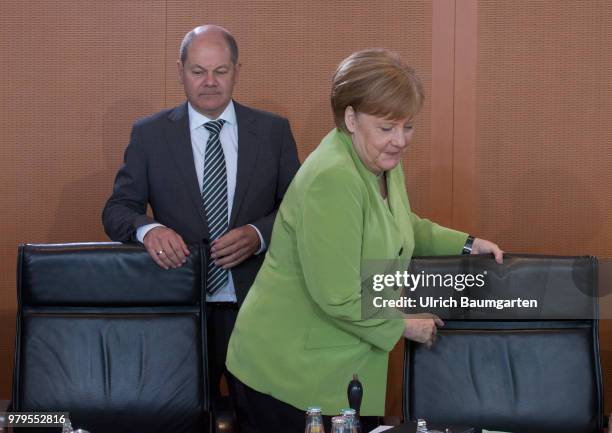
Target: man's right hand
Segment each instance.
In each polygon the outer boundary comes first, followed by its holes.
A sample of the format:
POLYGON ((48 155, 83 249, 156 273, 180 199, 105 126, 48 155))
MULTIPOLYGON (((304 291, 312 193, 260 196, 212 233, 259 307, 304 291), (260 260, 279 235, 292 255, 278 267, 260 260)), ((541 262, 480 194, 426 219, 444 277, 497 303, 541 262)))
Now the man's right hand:
POLYGON ((173 268, 177 268, 186 262, 186 258, 189 254, 189 251, 181 236, 171 229, 163 226, 158 226, 148 231, 144 237, 143 241, 144 245, 152 259, 161 267, 165 269, 173 268))

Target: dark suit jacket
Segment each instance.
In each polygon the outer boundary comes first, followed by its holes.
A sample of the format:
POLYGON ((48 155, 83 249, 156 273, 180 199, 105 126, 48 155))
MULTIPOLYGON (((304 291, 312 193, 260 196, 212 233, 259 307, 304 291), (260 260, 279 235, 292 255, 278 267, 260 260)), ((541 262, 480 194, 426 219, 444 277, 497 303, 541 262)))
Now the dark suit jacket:
MULTIPOLYGON (((138 121, 133 126, 130 142, 125 152, 124 163, 116 176, 113 193, 101 214, 106 233, 112 240, 124 242, 134 240, 137 228, 148 223, 157 222, 173 229, 189 244, 209 244, 209 236, 194 164, 189 125, 187 102, 175 108, 165 110, 138 121), (146 215, 147 203, 152 207, 154 219, 146 215)), ((238 126, 238 153, 236 189, 229 226, 229 230, 249 223, 257 227, 268 246, 276 213, 284 194, 299 166, 295 142, 287 120, 276 115, 247 107, 234 102, 238 126)), ((238 303, 242 302, 262 263, 264 254, 251 257, 232 269, 238 303)))

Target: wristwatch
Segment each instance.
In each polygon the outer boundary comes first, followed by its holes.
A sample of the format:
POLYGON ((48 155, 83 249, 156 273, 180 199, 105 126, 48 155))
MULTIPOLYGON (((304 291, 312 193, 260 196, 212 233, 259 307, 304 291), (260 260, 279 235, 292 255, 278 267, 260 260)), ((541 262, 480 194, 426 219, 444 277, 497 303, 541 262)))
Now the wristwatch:
POLYGON ((472 251, 473 243, 475 238, 473 236, 469 235, 468 235, 467 239, 463 248, 462 253, 464 255, 470 255, 472 251))

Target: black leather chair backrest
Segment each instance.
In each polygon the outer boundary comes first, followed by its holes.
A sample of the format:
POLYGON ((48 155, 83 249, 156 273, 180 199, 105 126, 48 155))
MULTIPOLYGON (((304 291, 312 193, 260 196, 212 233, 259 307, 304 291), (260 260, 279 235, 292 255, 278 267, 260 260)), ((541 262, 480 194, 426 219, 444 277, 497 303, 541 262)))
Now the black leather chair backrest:
MULTIPOLYGON (((602 382, 599 354, 597 308, 597 261, 591 257, 509 256, 501 266, 488 257, 414 258, 410 269, 412 273, 486 273, 486 287, 472 296, 502 299, 520 296, 546 301, 545 321, 536 317, 513 318, 506 312, 499 312, 499 320, 476 309, 446 311, 447 315, 459 317, 463 320, 446 320, 436 344, 429 350, 419 344, 408 343, 405 354, 404 383, 404 414, 407 419, 423 418, 433 423, 462 425, 518 433, 600 433, 603 421, 602 382)), ((449 287, 447 295, 456 297, 458 293, 449 287)))
POLYGON ((18 309, 12 409, 19 411, 68 411, 73 424, 96 433, 205 432, 209 425, 204 311, 201 284, 202 267, 200 251, 193 249, 185 265, 177 269, 163 270, 154 263, 142 247, 112 243, 24 245, 19 247, 17 286, 18 294, 18 309))

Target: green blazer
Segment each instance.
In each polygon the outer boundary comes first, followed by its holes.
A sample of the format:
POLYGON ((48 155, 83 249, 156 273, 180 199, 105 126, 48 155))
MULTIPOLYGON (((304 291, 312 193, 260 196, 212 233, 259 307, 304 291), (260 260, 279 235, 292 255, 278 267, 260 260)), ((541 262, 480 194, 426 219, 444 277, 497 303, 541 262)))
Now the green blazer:
POLYGON ((312 405, 321 405, 324 414, 332 415, 348 405, 346 390, 353 373, 357 373, 364 387, 361 415, 383 415, 387 380, 388 353, 402 336, 405 324, 401 318, 362 318, 361 289, 364 269, 370 263, 396 261, 399 271, 413 255, 435 255, 460 254, 468 234, 441 227, 412 213, 409 205, 402 168, 398 166, 387 173, 388 203, 380 196, 377 177, 367 170, 355 152, 349 135, 336 129, 328 134, 302 165, 285 195, 276 217, 270 246, 263 264, 241 308, 230 340, 226 364, 230 372, 251 388, 303 410, 312 405))

